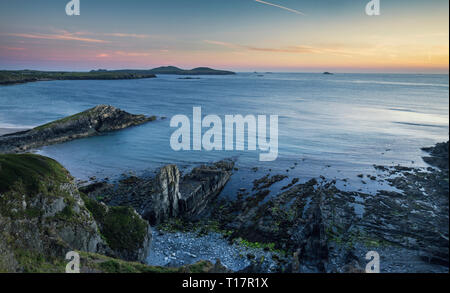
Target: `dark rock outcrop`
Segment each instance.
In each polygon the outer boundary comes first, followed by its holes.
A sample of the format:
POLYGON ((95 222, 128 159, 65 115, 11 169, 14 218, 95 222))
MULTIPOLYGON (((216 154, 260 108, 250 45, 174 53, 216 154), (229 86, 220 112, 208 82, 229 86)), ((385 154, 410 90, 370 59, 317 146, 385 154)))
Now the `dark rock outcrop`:
POLYGON ((106 184, 99 185, 93 190, 88 186, 82 190, 89 190, 89 197, 95 198, 102 195, 102 201, 110 206, 132 206, 145 219, 149 221, 152 225, 158 224, 170 218, 181 217, 187 218, 194 217, 202 212, 210 201, 218 195, 230 178, 234 163, 231 161, 222 161, 214 164, 195 168, 191 172, 182 178, 179 169, 174 165, 169 165, 161 168, 156 177, 147 179, 134 177, 123 180, 116 186, 112 184, 106 184))
POLYGON ((43 125, 27 131, 0 136, 0 153, 16 153, 47 145, 60 143, 80 138, 98 135, 105 132, 118 130, 133 126, 139 125, 157 119, 154 117, 147 117, 143 115, 133 115, 111 106, 104 105, 100 105, 83 112, 43 125))
POLYGON ((206 165, 193 169, 191 173, 183 177, 180 186, 180 190, 181 196, 179 202, 179 212, 181 216, 190 217, 199 215, 206 207, 222 190, 230 178, 234 163, 231 161, 226 160, 208 166, 206 165))
POLYGON ((446 143, 438 143, 436 146, 427 148, 423 148, 422 150, 430 154, 430 156, 424 157, 423 158, 424 161, 429 164, 435 167, 437 167, 444 171, 448 172, 449 168, 449 159, 448 155, 449 151, 449 142, 444 142, 446 143))

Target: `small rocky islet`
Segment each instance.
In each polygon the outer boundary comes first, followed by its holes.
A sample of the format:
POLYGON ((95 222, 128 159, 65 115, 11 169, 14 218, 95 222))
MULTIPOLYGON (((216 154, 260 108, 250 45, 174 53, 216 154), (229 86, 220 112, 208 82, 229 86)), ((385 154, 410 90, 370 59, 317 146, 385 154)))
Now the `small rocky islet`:
POLYGON ((197 167, 183 175, 176 165, 164 166, 153 176, 146 177, 128 176, 116 182, 97 182, 80 186, 62 166, 54 160, 25 152, 38 147, 125 128, 156 120, 156 118, 130 114, 110 106, 102 105, 76 115, 56 121, 29 131, 0 137, 0 272, 65 272, 65 254, 69 251, 79 251, 81 258, 81 272, 296 272, 364 272, 367 251, 376 251, 381 255, 381 272, 448 272, 448 226, 449 208, 448 142, 424 149, 424 161, 430 164, 430 168, 414 168, 398 166, 373 166, 396 191, 379 190, 377 194, 343 191, 336 186, 336 181, 323 178, 302 182, 295 178, 276 195, 271 195, 270 186, 286 179, 285 175, 267 175, 253 182, 253 190, 239 190, 235 200, 219 196, 236 169, 234 160, 226 160, 197 167), (216 245, 214 251, 201 248, 216 245))

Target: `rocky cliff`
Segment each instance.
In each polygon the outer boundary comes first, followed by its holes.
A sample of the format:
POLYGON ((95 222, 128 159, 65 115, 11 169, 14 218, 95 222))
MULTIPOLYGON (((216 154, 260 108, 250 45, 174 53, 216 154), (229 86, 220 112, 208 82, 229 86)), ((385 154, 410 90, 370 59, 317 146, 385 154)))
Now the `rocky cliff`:
POLYGON ((133 209, 121 207, 113 208, 101 207, 91 202, 85 203, 80 193, 72 182, 72 178, 64 168, 54 160, 40 156, 27 154, 19 155, 9 154, 0 156, 0 271, 11 272, 51 272, 61 270, 66 253, 70 251, 82 251, 88 253, 99 253, 122 258, 126 260, 143 261, 148 253, 150 237, 148 223, 139 217, 133 209))
POLYGON ((143 115, 133 115, 111 106, 104 105, 100 105, 83 112, 40 126, 28 131, 0 136, 0 153, 16 153, 47 145, 60 143, 80 138, 98 135, 105 132, 118 130, 133 126, 139 125, 157 119, 154 117, 147 117, 143 115))

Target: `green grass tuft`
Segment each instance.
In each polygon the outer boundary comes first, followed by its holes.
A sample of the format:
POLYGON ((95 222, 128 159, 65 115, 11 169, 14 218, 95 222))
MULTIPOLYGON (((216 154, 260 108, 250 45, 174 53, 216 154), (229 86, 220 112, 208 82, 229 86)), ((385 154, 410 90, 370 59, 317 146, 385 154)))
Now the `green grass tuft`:
POLYGON ((61 183, 69 182, 68 176, 68 172, 58 163, 55 160, 41 156, 32 154, 6 154, 4 155, 0 155, 0 193, 5 193, 9 191, 14 190, 17 185, 21 185, 25 187, 25 192, 29 195, 33 195, 43 191, 49 191, 47 190, 42 190, 49 188, 44 186, 46 182, 51 181, 61 183))

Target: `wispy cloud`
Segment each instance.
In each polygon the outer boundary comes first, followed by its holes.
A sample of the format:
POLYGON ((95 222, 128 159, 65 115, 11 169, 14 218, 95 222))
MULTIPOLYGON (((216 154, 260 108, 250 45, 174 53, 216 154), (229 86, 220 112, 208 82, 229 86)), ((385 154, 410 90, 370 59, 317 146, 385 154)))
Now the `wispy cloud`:
POLYGON ((144 52, 130 52, 120 51, 116 51, 115 54, 120 56, 135 57, 146 57, 151 55, 150 53, 144 52))
POLYGON ((306 15, 302 12, 298 10, 292 9, 287 7, 272 3, 260 0, 253 0, 256 2, 267 5, 279 8, 287 11, 292 12, 296 14, 305 16, 306 15))
POLYGON ((11 51, 23 51, 27 49, 20 47, 12 47, 4 46, 0 46, 0 49, 11 51))
POLYGON ((144 39, 149 38, 152 36, 147 34, 126 33, 120 32, 104 33, 94 32, 84 31, 70 32, 66 30, 57 29, 53 28, 52 31, 56 34, 70 35, 77 36, 97 36, 95 37, 102 36, 110 37, 125 38, 131 38, 144 39))
POLYGON ((204 40, 204 42, 209 44, 214 45, 221 46, 233 49, 242 48, 244 48, 244 46, 242 46, 230 43, 218 41, 210 40, 204 40))
POLYGON ((110 42, 104 40, 91 38, 81 37, 76 34, 64 32, 65 33, 57 34, 40 34, 18 33, 11 33, 5 34, 3 35, 22 38, 35 39, 58 40, 63 40, 67 41, 68 40, 84 42, 91 43, 108 43, 110 42))
POLYGON ((119 37, 126 38, 130 38, 145 39, 150 37, 149 35, 143 34, 125 33, 105 33, 104 36, 119 37))
POLYGON ((339 56, 350 57, 354 55, 358 55, 358 52, 352 50, 348 50, 335 46, 316 46, 318 47, 302 45, 292 46, 277 48, 259 47, 243 45, 236 44, 225 42, 209 40, 204 40, 204 42, 213 45, 222 46, 230 49, 239 50, 245 50, 261 52, 283 53, 302 54, 327 54, 339 56))

